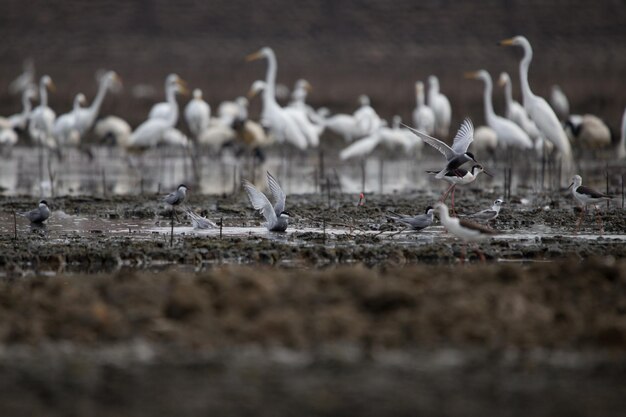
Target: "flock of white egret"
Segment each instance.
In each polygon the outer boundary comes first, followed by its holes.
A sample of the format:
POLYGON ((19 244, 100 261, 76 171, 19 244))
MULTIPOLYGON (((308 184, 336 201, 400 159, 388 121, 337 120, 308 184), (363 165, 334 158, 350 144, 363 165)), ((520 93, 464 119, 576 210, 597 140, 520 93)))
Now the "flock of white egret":
MULTIPOLYGON (((113 71, 107 71, 99 77, 97 94, 88 107, 85 95, 77 92, 72 110, 58 116, 49 104, 48 94, 56 89, 50 76, 42 75, 36 88, 34 66, 29 62, 24 71, 9 87, 9 92, 22 94, 22 112, 0 119, 0 148, 9 148, 18 143, 21 133, 37 146, 62 152, 64 148, 80 146, 84 137, 92 130, 99 139, 112 138, 120 148, 128 152, 136 152, 160 146, 207 147, 217 151, 226 143, 236 141, 250 148, 284 144, 302 150, 318 147, 323 133, 328 130, 350 142, 339 153, 340 159, 364 158, 381 145, 404 155, 421 152, 423 140, 403 125, 399 116, 394 116, 391 126, 377 114, 366 94, 359 98, 360 105, 353 114, 331 114, 327 108, 314 109, 306 102, 311 86, 306 80, 299 80, 294 87, 290 104, 283 106, 276 100, 278 60, 271 48, 265 47, 247 57, 248 61, 263 59, 268 62, 265 78, 252 83, 248 96, 221 103, 215 115, 199 89, 194 89, 192 99, 187 103, 182 113, 190 139, 177 128, 180 113, 177 95, 187 93, 187 83, 174 73, 165 78, 165 101, 154 105, 145 121, 133 129, 123 118, 111 115, 99 119, 101 106, 108 92, 121 88, 121 78, 113 71), (248 101, 256 95, 261 95, 262 110, 259 124, 248 117, 248 101), (39 104, 33 108, 32 101, 38 96, 39 104)), ((491 75, 485 69, 467 73, 465 77, 482 81, 484 85, 484 109, 486 125, 476 128, 471 149, 476 153, 493 152, 498 148, 518 150, 536 150, 539 155, 550 154, 561 161, 566 172, 573 162, 573 149, 596 149, 616 147, 616 155, 621 158, 626 156, 626 111, 622 123, 621 141, 617 144, 611 140, 611 132, 602 120, 592 115, 570 115, 567 98, 557 86, 553 89, 550 102, 532 92, 528 76, 533 53, 529 42, 523 35, 499 42, 503 46, 516 46, 523 49, 524 54, 519 64, 519 83, 522 95, 522 105, 513 99, 511 77, 506 73, 501 73, 497 83, 504 88, 505 115, 496 115, 493 105, 493 85, 491 75)), ((427 135, 447 139, 451 128, 451 107, 448 98, 441 92, 438 79, 434 75, 429 77, 427 95, 422 81, 415 82, 416 107, 413 112, 413 128, 427 135)))

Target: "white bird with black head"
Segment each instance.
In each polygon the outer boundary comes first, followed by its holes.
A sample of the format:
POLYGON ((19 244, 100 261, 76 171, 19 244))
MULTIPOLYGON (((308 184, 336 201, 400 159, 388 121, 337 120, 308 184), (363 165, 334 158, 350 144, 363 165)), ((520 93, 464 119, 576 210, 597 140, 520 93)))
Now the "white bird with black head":
POLYGON ((41 224, 49 218, 50 212, 48 204, 46 200, 40 200, 37 208, 27 212, 19 213, 22 216, 28 219, 31 223, 36 224, 41 224))

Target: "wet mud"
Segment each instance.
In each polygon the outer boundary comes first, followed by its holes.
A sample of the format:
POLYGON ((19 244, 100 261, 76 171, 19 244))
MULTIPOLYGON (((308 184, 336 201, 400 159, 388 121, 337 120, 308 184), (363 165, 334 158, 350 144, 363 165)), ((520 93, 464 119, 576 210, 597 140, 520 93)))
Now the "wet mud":
MULTIPOLYGON (((626 363, 626 221, 617 202, 601 213, 603 233, 590 212, 576 234, 577 212, 566 190, 525 200, 512 196, 493 225, 500 233, 479 246, 488 261, 482 264, 471 247, 462 266, 463 246, 438 224, 419 233, 404 233, 385 217, 386 212, 420 213, 438 197, 432 193, 366 195, 366 206, 357 206, 358 196, 341 194, 288 196, 288 209, 295 215, 287 234, 268 233, 242 196, 190 196, 189 207, 222 225, 222 231, 194 231, 181 212, 170 237, 170 213, 156 195, 56 198, 51 202, 53 213, 45 228, 32 228, 20 217, 13 225, 13 212, 32 208, 32 198, 10 197, 0 200, 0 403, 7 415, 118 415, 140 416, 208 414, 278 416, 307 415, 491 415, 496 408, 502 415, 569 416, 620 416, 624 410, 626 363)), ((488 207, 494 194, 466 188, 456 196, 460 215, 488 207)))

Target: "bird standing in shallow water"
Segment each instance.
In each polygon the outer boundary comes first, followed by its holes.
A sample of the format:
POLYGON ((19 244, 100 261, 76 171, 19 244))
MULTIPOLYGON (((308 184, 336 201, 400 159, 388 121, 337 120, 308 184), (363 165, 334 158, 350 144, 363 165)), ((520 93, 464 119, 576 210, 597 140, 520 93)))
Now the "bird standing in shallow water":
MULTIPOLYGON (((464 219, 449 216, 448 207, 442 203, 437 203, 435 206, 441 222, 447 231, 464 241, 467 245, 467 242, 477 242, 485 239, 492 235, 497 233, 495 230, 483 225, 464 219)), ((484 255, 477 248, 476 251, 481 260, 484 261, 485 259, 484 255)), ((462 261, 464 260, 465 254, 465 245, 462 252, 462 261)))
POLYGON ((49 218, 50 212, 47 201, 42 199, 39 203, 38 208, 24 213, 18 213, 22 216, 28 219, 31 223, 36 224, 40 224, 49 218))
POLYGON ((425 213, 415 216, 404 215, 389 211, 390 214, 386 216, 392 220, 402 224, 405 228, 400 231, 401 232, 409 228, 413 231, 419 231, 424 229, 432 225, 433 219, 434 210, 432 206, 427 206, 425 213))
MULTIPOLYGON (((587 205, 591 205, 597 210, 596 205, 612 199, 613 197, 582 185, 582 178, 580 175, 576 175, 572 178, 572 182, 568 188, 572 188, 572 193, 576 201, 582 206, 581 210, 581 214, 578 221, 576 231, 579 230, 584 216, 587 205)), ((601 220, 599 216, 597 216, 601 231, 603 229, 601 220)))
POLYGON ((186 192, 190 189, 184 184, 180 184, 175 192, 169 194, 163 198, 163 201, 172 206, 172 216, 176 216, 178 221, 178 218, 175 210, 175 206, 177 206, 181 204, 185 201, 186 197, 186 192))
POLYGON ((257 189, 253 184, 246 180, 243 181, 243 186, 254 209, 259 210, 266 220, 266 226, 269 231, 280 232, 284 232, 288 225, 288 220, 291 215, 285 211, 285 205, 286 197, 277 180, 267 171, 267 179, 268 185, 275 201, 274 207, 265 195, 257 189))

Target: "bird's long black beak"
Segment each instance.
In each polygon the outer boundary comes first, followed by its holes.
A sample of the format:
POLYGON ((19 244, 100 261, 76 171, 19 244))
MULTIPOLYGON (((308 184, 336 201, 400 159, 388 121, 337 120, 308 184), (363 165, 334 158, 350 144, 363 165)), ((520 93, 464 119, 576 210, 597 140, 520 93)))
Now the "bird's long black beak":
POLYGON ((490 171, 483 167, 483 172, 487 175, 491 177, 494 177, 494 174, 490 171))
POLYGON ((568 187, 567 189, 569 190, 571 188, 573 188, 571 187, 575 184, 572 182, 568 187))

